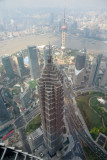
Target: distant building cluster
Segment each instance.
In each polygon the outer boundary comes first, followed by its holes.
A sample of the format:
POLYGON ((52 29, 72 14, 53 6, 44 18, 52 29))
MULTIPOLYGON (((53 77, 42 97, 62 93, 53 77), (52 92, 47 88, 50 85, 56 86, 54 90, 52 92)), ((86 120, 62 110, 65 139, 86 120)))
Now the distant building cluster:
MULTIPOLYGON (((21 77, 19 78, 24 77, 27 73, 28 75, 27 69, 26 69, 23 56, 23 52, 18 52, 20 53, 17 53, 11 56, 7 55, 5 55, 1 57, 2 61, 2 63, 4 67, 6 74, 6 76, 10 79, 8 80, 12 80, 17 76, 21 77)), ((28 56, 29 60, 30 74, 32 79, 36 79, 40 77, 40 72, 38 58, 37 51, 38 51, 36 47, 37 46, 32 46, 28 47, 28 56)))
MULTIPOLYGON (((61 32, 62 20, 62 11, 58 10, 59 11, 54 10, 54 9, 47 14, 46 11, 45 12, 42 8, 41 12, 37 11, 35 12, 32 8, 32 10, 29 14, 27 11, 27 14, 23 13, 25 11, 18 9, 18 11, 17 13, 15 9, 11 14, 11 11, 10 11, 9 15, 11 15, 11 19, 9 16, 1 16, 0 23, 0 40, 11 39, 17 37, 22 37, 26 35, 28 35, 37 34, 35 35, 42 34, 53 33, 57 34, 61 32), (24 17, 20 16, 24 14, 24 17), (19 17, 21 18, 16 18, 19 17), (58 15, 57 13, 58 11, 58 15), (14 18, 13 16, 14 14, 14 18)), ((91 10, 86 12, 87 11, 82 10, 82 11, 71 10, 73 11, 69 11, 69 16, 67 15, 66 23, 66 27, 65 24, 62 29, 66 29, 67 26, 67 33, 71 33, 77 35, 81 35, 88 38, 93 38, 98 39, 107 40, 107 30, 106 11, 104 10, 99 10, 95 11, 91 10)), ((64 47, 64 43, 63 42, 62 47, 64 47)), ((63 37, 65 36, 63 33, 63 37)))
POLYGON ((15 78, 15 74, 16 75, 20 77, 23 77, 25 74, 25 69, 24 62, 23 58, 22 53, 18 53, 18 54, 11 56, 6 55, 2 56, 2 63, 4 67, 6 72, 6 76, 11 80, 15 78))
POLYGON ((107 84, 107 58, 101 54, 94 56, 92 61, 90 62, 88 58, 88 54, 87 56, 86 51, 85 52, 81 51, 83 52, 80 51, 77 55, 76 59, 75 68, 74 85, 76 88, 87 87, 96 87, 105 88, 106 90, 107 84))
POLYGON ((107 58, 101 54, 95 57, 94 58, 92 62, 92 64, 89 80, 89 86, 95 86, 99 87, 104 88, 106 89, 107 87, 107 58))

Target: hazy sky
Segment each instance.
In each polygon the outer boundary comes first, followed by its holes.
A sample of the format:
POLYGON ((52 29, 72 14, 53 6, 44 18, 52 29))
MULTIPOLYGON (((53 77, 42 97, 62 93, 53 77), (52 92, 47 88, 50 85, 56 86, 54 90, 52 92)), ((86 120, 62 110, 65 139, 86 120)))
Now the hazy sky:
MULTIPOLYGON (((11 7, 16 6, 20 6, 24 7, 23 6, 28 8, 31 7, 58 7, 56 8, 61 7, 65 6, 64 5, 64 0, 0 0, 0 5, 6 7, 6 6, 11 7)), ((66 2, 66 7, 77 8, 88 8, 92 7, 99 8, 103 8, 101 7, 107 8, 107 0, 65 0, 66 2)))

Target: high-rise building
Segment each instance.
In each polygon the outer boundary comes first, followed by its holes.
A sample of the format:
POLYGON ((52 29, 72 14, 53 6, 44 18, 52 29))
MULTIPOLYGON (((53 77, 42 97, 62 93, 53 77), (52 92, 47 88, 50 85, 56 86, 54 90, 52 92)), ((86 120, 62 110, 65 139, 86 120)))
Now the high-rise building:
POLYGON ((77 55, 76 60, 76 65, 75 63, 76 70, 80 71, 81 70, 84 68, 85 68, 86 58, 86 54, 85 53, 81 53, 81 52, 77 55))
POLYGON ((15 75, 19 75, 18 66, 17 57, 15 56, 11 56, 10 59, 12 67, 13 70, 15 75))
POLYGON ((100 86, 102 87, 106 87, 107 85, 107 69, 104 73, 104 74, 101 79, 100 86))
POLYGON ((15 78, 14 77, 14 72, 11 64, 10 57, 8 55, 4 55, 3 57, 2 55, 2 62, 4 66, 6 73, 7 77, 11 79, 15 78))
POLYGON ((77 55, 76 59, 75 68, 75 78, 74 76, 75 80, 74 78, 75 87, 79 87, 83 85, 81 84, 86 84, 84 83, 85 81, 85 77, 86 63, 86 52, 80 51, 77 55))
POLYGON ((30 107, 28 106, 32 103, 30 101, 32 93, 30 87, 26 88, 24 92, 20 95, 21 104, 24 109, 30 107))
POLYGON ((100 54, 96 57, 94 57, 91 70, 89 78, 88 86, 90 87, 91 86, 99 85, 99 81, 98 76, 99 69, 102 57, 102 54, 100 54))
POLYGON ((17 55, 11 57, 11 62, 14 73, 21 77, 22 76, 24 75, 25 71, 24 61, 23 58, 22 53, 18 53, 17 55))
POLYGON ((92 64, 92 66, 89 78, 88 86, 91 87, 93 84, 94 86, 94 79, 97 66, 96 57, 94 57, 92 64))
POLYGON ((0 87, 0 122, 1 124, 7 122, 5 121, 9 120, 9 114, 6 107, 3 97, 1 91, 2 93, 2 87, 0 87))
POLYGON ((53 64, 52 57, 50 54, 48 57, 47 64, 44 68, 43 72, 38 82, 38 89, 40 104, 41 110, 41 114, 43 130, 44 138, 44 142, 47 148, 50 155, 52 156, 56 154, 56 152, 62 148, 63 134, 63 110, 64 98, 64 94, 62 82, 63 82, 63 78, 61 73, 56 66, 56 65, 53 64))
POLYGON ((38 62, 37 50, 36 46, 29 46, 28 49, 28 55, 29 59, 30 71, 31 77, 32 79, 36 79, 40 77, 40 70, 38 62))
POLYGON ((65 39, 66 27, 67 29, 65 22, 65 8, 64 11, 64 20, 62 28, 62 47, 61 45, 62 53, 63 55, 63 51, 64 52, 66 47, 65 46, 65 39))
POLYGON ((22 53, 18 53, 17 56, 18 65, 19 75, 22 76, 24 75, 25 71, 24 61, 23 58, 22 53))
POLYGON ((44 49, 44 65, 48 64, 47 63, 47 61, 49 53, 49 47, 47 45, 44 49))

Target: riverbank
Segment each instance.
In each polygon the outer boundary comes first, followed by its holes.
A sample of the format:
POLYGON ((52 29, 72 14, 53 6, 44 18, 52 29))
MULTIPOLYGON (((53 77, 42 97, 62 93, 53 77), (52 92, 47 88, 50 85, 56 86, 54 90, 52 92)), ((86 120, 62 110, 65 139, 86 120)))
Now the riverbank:
MULTIPOLYGON (((47 34, 43 35, 30 35, 23 37, 21 37, 3 41, 0 42, 0 56, 7 54, 12 55, 14 53, 18 52, 18 51, 26 49, 29 45, 45 45, 49 44, 49 40, 52 45, 57 45, 59 48, 61 45, 61 35, 47 34)), ((67 35, 66 38, 66 47, 69 48, 74 49, 78 49, 87 48, 88 53, 107 53, 107 44, 102 41, 89 39, 84 38, 75 36, 73 35, 67 35)))

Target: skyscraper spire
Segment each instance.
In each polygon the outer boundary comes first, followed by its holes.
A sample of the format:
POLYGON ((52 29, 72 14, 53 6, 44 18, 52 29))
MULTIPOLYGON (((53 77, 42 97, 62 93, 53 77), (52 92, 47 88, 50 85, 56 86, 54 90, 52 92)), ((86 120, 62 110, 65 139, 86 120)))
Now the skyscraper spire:
POLYGON ((49 53, 47 59, 47 64, 49 64, 53 63, 52 59, 51 50, 50 41, 49 44, 49 53))
POLYGON ((61 45, 62 55, 65 50, 65 38, 66 26, 65 21, 66 23, 65 14, 65 7, 64 10, 64 20, 62 28, 62 47, 61 45))
POLYGON ((64 26, 65 24, 65 7, 64 9, 64 26))
POLYGON ((49 42, 49 55, 51 55, 51 54, 50 51, 51 53, 50 46, 50 40, 49 42))

